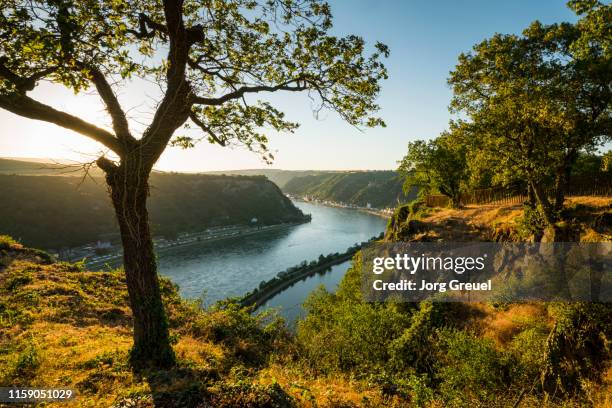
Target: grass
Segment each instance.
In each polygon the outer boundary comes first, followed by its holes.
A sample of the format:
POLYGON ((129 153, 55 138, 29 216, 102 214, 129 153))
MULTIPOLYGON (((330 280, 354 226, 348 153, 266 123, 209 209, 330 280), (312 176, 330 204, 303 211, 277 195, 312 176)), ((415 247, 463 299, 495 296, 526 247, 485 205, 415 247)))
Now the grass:
MULTIPOLYGON (((162 291, 169 318, 171 333, 179 363, 175 369, 134 374, 126 362, 132 342, 132 320, 123 272, 119 270, 106 272, 86 272, 80 265, 57 263, 43 253, 25 247, 9 237, 0 236, 0 382, 3 386, 66 387, 76 390, 77 398, 68 402, 47 404, 60 407, 156 407, 175 406, 256 407, 403 407, 408 403, 400 395, 386 392, 381 378, 347 372, 324 374, 305 361, 303 351, 279 319, 270 314, 254 316, 231 302, 204 310, 197 304, 180 298, 176 287, 162 278, 162 291)), ((457 327, 483 341, 482 355, 493 355, 504 350, 520 359, 523 366, 528 367, 542 355, 541 349, 554 323, 545 304, 500 305, 471 303, 455 310, 457 327)), ((484 239, 496 228, 510 228, 521 213, 521 206, 476 206, 460 209, 435 209, 420 213, 421 222, 431 228, 430 234, 441 239, 456 239, 457 235, 471 239, 484 239)), ((582 239, 604 240, 610 232, 598 219, 608 213, 612 199, 570 199, 567 212, 582 225, 582 239)), ((583 387, 592 406, 610 406, 609 392, 612 375, 612 368, 607 366, 601 383, 588 383, 583 387)), ((431 398, 431 389, 421 383, 418 376, 411 376, 403 386, 428 407, 443 406, 443 400, 431 398)), ((467 371, 440 370, 444 377, 441 383, 453 389, 467 371)), ((482 345, 473 338, 450 337, 470 351, 473 344, 482 345)), ((541 402, 528 394, 520 406, 531 406, 541 402)))
POLYGON ((66 387, 76 390, 77 398, 67 402, 47 404, 61 407, 194 406, 204 402, 221 407, 245 407, 292 406, 306 401, 311 392, 319 407, 332 406, 340 401, 357 401, 373 393, 338 375, 332 382, 319 379, 314 380, 288 369, 284 355, 292 355, 291 342, 282 322, 272 315, 251 316, 247 311, 230 304, 202 311, 197 304, 180 299, 176 287, 162 278, 162 288, 179 365, 173 370, 134 374, 127 363, 132 340, 131 316, 123 271, 119 270, 108 272, 83 272, 79 267, 65 263, 43 264, 36 255, 17 243, 8 241, 5 251, 11 251, 11 260, 0 268, 0 382, 3 386, 66 387), (307 392, 297 384, 313 389, 307 392))

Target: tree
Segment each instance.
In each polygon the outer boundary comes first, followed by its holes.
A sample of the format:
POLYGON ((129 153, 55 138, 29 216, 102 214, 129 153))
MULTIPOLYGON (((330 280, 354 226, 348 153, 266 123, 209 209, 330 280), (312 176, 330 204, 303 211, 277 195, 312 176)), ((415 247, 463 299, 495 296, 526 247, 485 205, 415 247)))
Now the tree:
POLYGON ((535 21, 520 35, 497 35, 476 45, 472 53, 460 55, 458 65, 449 78, 454 94, 450 111, 467 113, 477 141, 473 144, 489 152, 489 156, 508 172, 526 180, 534 194, 546 224, 551 226, 558 220, 573 166, 581 151, 591 151, 610 137, 612 90, 611 86, 610 31, 609 17, 612 9, 596 1, 574 1, 569 4, 583 17, 575 24, 568 23, 545 25, 535 21))
POLYGON ((351 125, 384 126, 381 119, 371 116, 377 109, 375 99, 380 90, 379 82, 387 76, 381 59, 389 54, 386 45, 377 43, 368 57, 363 38, 352 35, 341 38, 330 35, 332 18, 328 4, 318 0, 185 0, 85 0, 79 1, 57 0, 40 1, 0 0, 0 107, 21 116, 52 123, 79 133, 100 143, 109 150, 96 161, 104 172, 120 230, 124 253, 124 265, 134 322, 134 345, 130 358, 135 367, 150 366, 165 367, 174 363, 164 308, 161 299, 146 204, 149 191, 149 175, 155 163, 171 142, 187 148, 202 139, 224 146, 240 144, 260 153, 267 161, 273 158, 267 150, 266 128, 292 132, 298 125, 285 119, 284 114, 270 103, 252 99, 256 93, 289 92, 308 92, 317 103, 316 111, 322 108, 332 109, 351 125), (28 96, 42 79, 60 84, 79 94, 93 86, 106 108, 113 126, 107 130, 28 96), (163 91, 149 124, 141 135, 135 135, 116 94, 134 78, 142 78, 160 83, 163 91), (188 122, 201 131, 201 137, 183 136, 172 138, 188 122))
POLYGON ((405 178, 404 187, 406 191, 413 187, 419 187, 422 193, 440 193, 448 197, 452 207, 460 206, 460 196, 463 190, 467 178, 466 153, 463 145, 459 144, 456 139, 451 136, 453 132, 457 134, 462 131, 460 126, 452 125, 451 131, 442 133, 439 137, 428 142, 421 140, 408 143, 408 152, 400 162, 398 172, 405 178))

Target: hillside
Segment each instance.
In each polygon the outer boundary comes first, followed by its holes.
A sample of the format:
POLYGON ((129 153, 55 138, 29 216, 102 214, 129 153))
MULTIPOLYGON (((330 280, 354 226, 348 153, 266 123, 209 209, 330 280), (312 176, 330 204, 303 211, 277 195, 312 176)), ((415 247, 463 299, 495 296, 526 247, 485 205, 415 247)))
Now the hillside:
POLYGON ((0 383, 4 386, 63 387, 73 389, 77 397, 69 401, 44 405, 57 407, 176 408, 216 407, 221 408, 285 408, 301 406, 336 408, 340 406, 353 407, 365 398, 375 406, 382 406, 385 399, 376 385, 337 376, 314 376, 291 360, 298 358, 295 341, 281 322, 268 313, 255 316, 233 304, 206 310, 179 297, 177 289, 166 279, 161 280, 163 297, 168 312, 171 331, 179 366, 168 371, 133 373, 126 362, 131 344, 131 317, 124 275, 121 271, 103 272, 88 272, 68 263, 55 263, 39 251, 26 248, 0 235, 0 383))
MULTIPOLYGON (((83 166, 73 163, 60 163, 52 160, 40 159, 28 159, 6 158, 0 158, 0 175, 32 175, 41 176, 45 175, 66 176, 80 176, 84 174, 83 166)), ((91 168, 91 175, 102 176, 102 172, 96 168, 91 168)))
MULTIPOLYGON (((86 272, 77 265, 55 263, 42 252, 23 247, 4 236, 0 240, 0 352, 0 383, 12 386, 69 387, 77 393, 76 399, 47 406, 82 407, 250 407, 306 407, 313 408, 485 406, 496 407, 547 407, 609 406, 612 372, 608 349, 611 309, 606 304, 556 303, 492 304, 469 303, 375 304, 361 300, 361 260, 359 254, 334 295, 320 289, 314 292, 306 304, 308 315, 298 325, 297 335, 291 333, 269 313, 254 315, 230 302, 203 310, 177 296, 177 288, 162 278, 163 295, 179 364, 172 370, 134 374, 126 363, 131 340, 131 317, 123 272, 86 272), (553 373, 558 384, 547 395, 540 374, 553 373)), ((422 229, 416 235, 447 240, 459 238, 483 239, 504 229, 518 233, 521 206, 475 206, 460 210, 411 208, 394 218, 401 224, 420 218, 422 229)), ((568 209, 583 228, 581 240, 610 240, 610 199, 573 198, 568 209)), ((405 230, 408 239, 416 233, 405 230)), ((388 236, 397 227, 390 225, 388 236)))
POLYGON ((282 189, 286 193, 295 196, 325 201, 329 201, 365 207, 368 203, 375 208, 389 208, 416 198, 416 191, 405 194, 402 189, 403 181, 399 179, 398 174, 392 171, 364 171, 362 172, 348 172, 330 173, 297 177, 290 180, 282 189))
MULTIPOLYGON (((0 214, 11 214, 7 217, 0 217, 0 232, 18 237, 28 245, 51 249, 80 245, 102 239, 113 239, 117 232, 116 223, 104 181, 99 178, 90 178, 51 176, 26 176, 0 175, 0 191, 4 192, 0 206, 0 214)), ((154 173, 151 178, 151 194, 149 208, 154 234, 172 237, 181 232, 192 232, 201 231, 208 227, 233 224, 249 224, 255 217, 259 224, 267 225, 301 220, 303 215, 280 190, 277 186, 263 177, 198 175, 154 173)))
MULTIPOLYGON (((612 337, 612 307, 607 303, 567 302, 460 302, 456 303, 434 302, 409 303, 395 302, 368 302, 363 297, 363 267, 361 257, 357 256, 334 294, 321 290, 312 294, 305 306, 308 314, 298 326, 298 341, 304 346, 303 353, 316 369, 325 372, 343 372, 377 381, 393 395, 408 396, 410 402, 394 406, 459 407, 485 406, 490 407, 576 407, 580 406, 609 407, 612 402, 612 362, 609 345, 612 337)), ((527 241, 530 227, 525 221, 524 209, 520 204, 468 206, 462 209, 426 208, 415 202, 399 208, 390 220, 384 242, 412 241, 421 242, 527 241)), ((567 200, 565 213, 579 242, 612 242, 612 197, 574 197, 567 200)))
POLYGON ((271 181, 283 189, 288 182, 297 177, 313 175, 336 173, 331 171, 309 170, 293 170, 271 169, 247 169, 245 170, 238 170, 216 171, 207 172, 204 174, 214 174, 219 175, 223 174, 230 175, 263 176, 267 177, 271 181))

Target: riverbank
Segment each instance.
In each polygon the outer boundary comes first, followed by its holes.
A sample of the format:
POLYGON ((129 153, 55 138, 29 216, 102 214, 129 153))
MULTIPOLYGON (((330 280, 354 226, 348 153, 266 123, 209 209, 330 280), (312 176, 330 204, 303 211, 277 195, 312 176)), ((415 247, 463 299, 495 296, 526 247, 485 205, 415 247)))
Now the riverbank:
POLYGON ((240 300, 241 306, 250 306, 255 310, 272 298, 297 282, 321 272, 328 270, 331 267, 349 260, 364 246, 382 238, 382 234, 374 237, 369 240, 364 242, 355 244, 342 253, 330 254, 326 256, 321 255, 317 261, 312 261, 309 263, 304 262, 277 274, 277 276, 267 281, 263 281, 257 288, 243 296, 240 300))
POLYGON ((351 204, 347 204, 343 203, 325 200, 312 199, 308 197, 302 197, 294 196, 287 194, 287 197, 294 201, 316 204, 334 208, 338 208, 355 210, 377 216, 385 219, 389 219, 392 215, 394 211, 394 208, 389 208, 381 209, 369 207, 356 206, 351 204))
MULTIPOLYGON (((177 248, 197 244, 216 242, 239 237, 245 237, 267 232, 280 231, 305 223, 310 222, 311 218, 308 216, 301 221, 261 226, 235 225, 208 229, 198 233, 182 234, 177 240, 167 240, 162 238, 154 240, 155 251, 160 254, 170 251, 177 248)), ((122 251, 118 248, 117 252, 100 256, 93 257, 85 262, 86 266, 91 269, 102 268, 107 265, 114 266, 122 257, 122 251)))

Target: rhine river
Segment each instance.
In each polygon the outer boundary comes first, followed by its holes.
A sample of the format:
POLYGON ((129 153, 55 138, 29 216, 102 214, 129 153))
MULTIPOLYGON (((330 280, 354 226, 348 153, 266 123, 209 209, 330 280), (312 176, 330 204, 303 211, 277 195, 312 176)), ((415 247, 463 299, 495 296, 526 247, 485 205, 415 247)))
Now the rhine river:
MULTIPOLYGON (((320 255, 344 251, 355 243, 366 241, 384 230, 386 223, 384 218, 355 210, 331 207, 303 202, 294 202, 302 211, 312 215, 312 221, 283 230, 269 231, 248 236, 207 243, 197 243, 172 249, 161 254, 158 260, 160 273, 179 285, 182 296, 193 299, 200 298, 206 305, 231 296, 240 296, 258 286, 260 282, 274 277, 277 273, 302 262, 314 260, 320 255)), ((328 289, 333 290, 349 266, 348 262, 336 266, 328 273, 311 277, 297 283, 271 299, 262 307, 280 307, 282 315, 293 321, 300 313, 300 305, 309 293, 320 284, 324 284, 328 289)))

